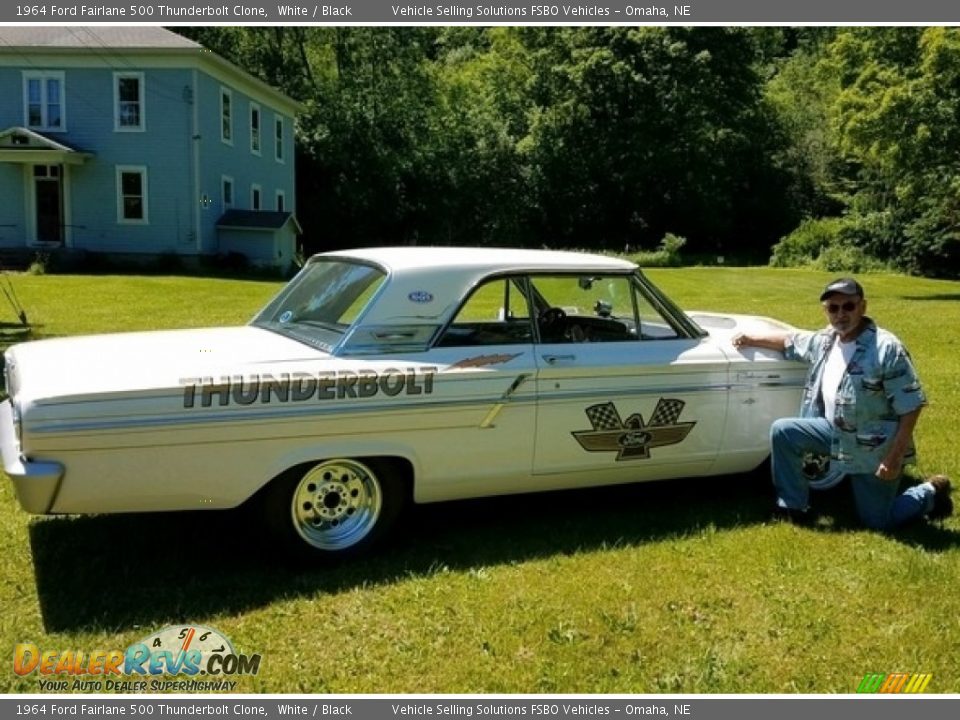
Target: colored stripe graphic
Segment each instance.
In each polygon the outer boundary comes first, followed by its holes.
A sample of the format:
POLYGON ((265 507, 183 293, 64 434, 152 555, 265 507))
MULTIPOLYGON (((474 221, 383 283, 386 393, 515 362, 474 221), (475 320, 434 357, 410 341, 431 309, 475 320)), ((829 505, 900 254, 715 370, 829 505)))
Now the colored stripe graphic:
POLYGON ((915 674, 903 692, 912 693, 920 693, 925 691, 932 678, 932 674, 928 673, 923 673, 919 674, 915 674))
POLYGON ((932 673, 891 673, 887 674, 873 673, 867 673, 862 680, 855 692, 860 693, 911 694, 924 692, 932 679, 932 673))

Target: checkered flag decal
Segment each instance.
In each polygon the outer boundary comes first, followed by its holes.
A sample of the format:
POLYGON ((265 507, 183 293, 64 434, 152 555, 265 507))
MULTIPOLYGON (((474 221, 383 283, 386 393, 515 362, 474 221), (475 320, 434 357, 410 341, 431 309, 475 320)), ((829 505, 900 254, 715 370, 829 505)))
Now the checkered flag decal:
POLYGON ((604 404, 600 404, 588 407, 585 411, 593 427, 594 431, 611 430, 623 428, 623 424, 619 414, 613 402, 604 404))
POLYGON ((672 425, 676 424, 686 402, 676 399, 667 399, 661 398, 658 403, 650 420, 649 426, 659 426, 672 425))

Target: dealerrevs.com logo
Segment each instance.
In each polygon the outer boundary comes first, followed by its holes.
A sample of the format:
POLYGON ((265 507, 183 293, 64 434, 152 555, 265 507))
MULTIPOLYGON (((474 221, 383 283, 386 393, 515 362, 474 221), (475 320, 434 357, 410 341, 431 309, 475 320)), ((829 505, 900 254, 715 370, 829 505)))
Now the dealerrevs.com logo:
POLYGON ((38 675, 40 690, 60 692, 70 690, 97 692, 138 692, 218 690, 233 691, 238 683, 233 677, 258 674, 260 668, 261 654, 246 655, 237 653, 228 639, 216 630, 201 626, 188 625, 167 627, 122 650, 45 649, 29 641, 15 645, 13 668, 18 676, 38 675))

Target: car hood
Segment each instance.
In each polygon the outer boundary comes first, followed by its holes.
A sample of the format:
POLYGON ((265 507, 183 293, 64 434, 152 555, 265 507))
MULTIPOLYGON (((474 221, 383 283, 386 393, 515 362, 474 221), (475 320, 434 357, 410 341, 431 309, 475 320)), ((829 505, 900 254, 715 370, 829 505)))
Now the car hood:
POLYGON ((688 316, 710 335, 720 340, 727 340, 739 333, 756 333, 760 334, 796 331, 796 328, 788 324, 768 317, 749 315, 711 312, 694 310, 687 312, 688 316))
POLYGON ((56 400, 62 402, 86 396, 116 393, 138 393, 179 388, 190 379, 248 373, 263 365, 315 360, 329 357, 326 353, 267 330, 251 326, 110 334, 35 341, 16 345, 7 352, 9 392, 18 394, 22 401, 56 400))

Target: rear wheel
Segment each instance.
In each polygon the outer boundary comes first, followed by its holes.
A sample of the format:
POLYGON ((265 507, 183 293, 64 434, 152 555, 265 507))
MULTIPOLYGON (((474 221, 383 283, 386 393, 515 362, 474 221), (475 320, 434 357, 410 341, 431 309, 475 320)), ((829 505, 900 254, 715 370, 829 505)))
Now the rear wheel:
POLYGON ((331 560, 359 555, 376 543, 394 524, 404 504, 405 492, 395 464, 379 459, 353 459, 341 458, 322 461, 316 465, 296 468, 276 479, 267 490, 264 503, 268 524, 283 543, 298 555, 324 560, 331 560))

